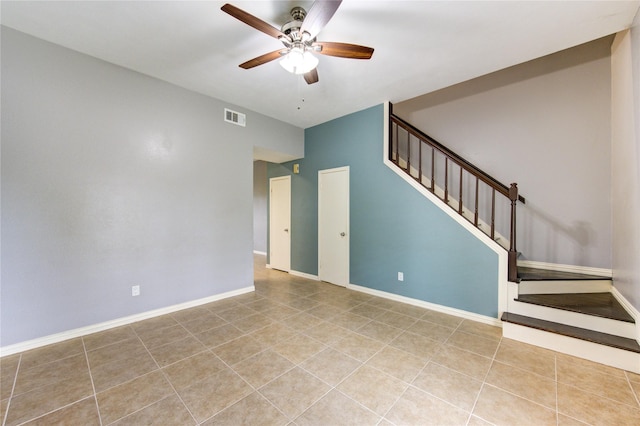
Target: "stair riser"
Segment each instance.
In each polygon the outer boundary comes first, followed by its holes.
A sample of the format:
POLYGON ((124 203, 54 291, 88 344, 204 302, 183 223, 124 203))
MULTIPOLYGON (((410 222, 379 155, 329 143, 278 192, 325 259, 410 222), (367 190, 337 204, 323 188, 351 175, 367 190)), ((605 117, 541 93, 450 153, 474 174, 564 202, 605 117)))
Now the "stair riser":
POLYGON ((567 281, 521 281, 519 284, 519 294, 551 294, 574 293, 597 293, 610 292, 612 286, 610 280, 571 280, 567 281))
POLYGON ((565 336, 511 323, 503 322, 503 337, 542 347, 548 349, 600 363, 640 374, 640 354, 624 350, 598 344, 583 340, 565 336))
POLYGON ((508 308, 508 312, 559 323, 627 338, 636 339, 636 329, 635 324, 616 320, 589 315, 538 305, 510 300, 508 308))

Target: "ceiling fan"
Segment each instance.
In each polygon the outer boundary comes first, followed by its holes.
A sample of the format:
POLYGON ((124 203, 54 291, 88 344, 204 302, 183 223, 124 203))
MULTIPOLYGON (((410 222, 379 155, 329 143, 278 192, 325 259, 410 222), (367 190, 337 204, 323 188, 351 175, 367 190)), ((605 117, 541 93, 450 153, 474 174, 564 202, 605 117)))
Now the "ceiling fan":
POLYGON ((252 15, 230 4, 225 4, 221 10, 252 27, 272 37, 276 38, 283 43, 284 48, 254 58, 239 65, 242 69, 250 69, 282 57, 280 63, 286 70, 295 74, 303 74, 306 82, 310 84, 318 82, 317 65, 319 61, 312 53, 318 53, 323 55, 354 59, 370 59, 373 53, 373 48, 348 43, 316 41, 316 37, 333 16, 340 5, 342 1, 324 0, 317 0, 312 5, 308 13, 301 7, 294 7, 290 13, 292 19, 283 25, 280 30, 252 15))

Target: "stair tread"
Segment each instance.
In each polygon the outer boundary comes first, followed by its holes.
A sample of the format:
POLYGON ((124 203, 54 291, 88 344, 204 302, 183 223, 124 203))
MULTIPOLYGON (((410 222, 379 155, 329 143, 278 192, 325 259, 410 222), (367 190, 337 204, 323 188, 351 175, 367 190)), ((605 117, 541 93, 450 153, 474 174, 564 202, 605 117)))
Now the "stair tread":
POLYGON ((566 280, 611 280, 611 277, 601 276, 570 272, 558 271, 518 266, 518 277, 523 281, 543 281, 566 280))
POLYGON ((638 353, 640 353, 640 346, 636 340, 576 327, 558 323, 506 312, 502 314, 502 321, 529 327, 562 335, 579 339, 616 348, 638 353))
POLYGON ((635 323, 634 319, 625 309, 611 293, 573 293, 551 294, 529 294, 519 295, 515 300, 521 302, 528 303, 570 311, 579 313, 622 321, 624 322, 635 323))

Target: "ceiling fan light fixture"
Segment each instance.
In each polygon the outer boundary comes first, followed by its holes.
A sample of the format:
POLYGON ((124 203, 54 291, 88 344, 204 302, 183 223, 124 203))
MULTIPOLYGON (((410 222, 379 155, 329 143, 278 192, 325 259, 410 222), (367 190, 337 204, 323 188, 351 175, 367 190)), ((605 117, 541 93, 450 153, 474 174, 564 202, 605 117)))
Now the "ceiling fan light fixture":
POLYGON ((317 67, 319 60, 310 52, 300 48, 294 47, 280 61, 280 65, 289 72, 295 74, 305 74, 317 67))

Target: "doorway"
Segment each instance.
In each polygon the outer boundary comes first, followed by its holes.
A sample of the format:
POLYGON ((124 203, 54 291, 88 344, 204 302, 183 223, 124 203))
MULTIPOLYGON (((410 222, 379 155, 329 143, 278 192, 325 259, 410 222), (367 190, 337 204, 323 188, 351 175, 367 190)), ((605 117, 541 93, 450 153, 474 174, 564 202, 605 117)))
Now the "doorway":
POLYGON ((291 208, 291 176, 286 176, 269 179, 269 267, 288 272, 290 271, 290 240, 291 208))
POLYGON ((318 171, 318 275, 320 280, 346 287, 349 283, 349 254, 350 246, 349 223, 349 166, 318 171))

